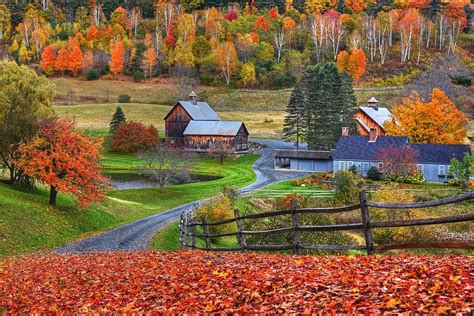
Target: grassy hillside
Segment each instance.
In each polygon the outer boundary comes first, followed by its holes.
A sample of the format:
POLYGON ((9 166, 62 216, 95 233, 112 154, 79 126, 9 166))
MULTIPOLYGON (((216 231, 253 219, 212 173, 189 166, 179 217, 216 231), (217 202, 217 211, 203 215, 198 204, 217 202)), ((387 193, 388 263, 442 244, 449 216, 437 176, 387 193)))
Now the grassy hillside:
MULTIPOLYGON (((58 93, 56 102, 60 104, 107 103, 116 102, 119 95, 124 94, 130 95, 134 103, 173 105, 180 97, 176 86, 168 84, 148 82, 136 82, 113 80, 82 81, 70 78, 52 78, 51 80, 55 85, 58 93)), ((196 91, 200 98, 213 106, 216 110, 227 111, 280 111, 285 109, 291 93, 291 89, 277 90, 263 90, 233 89, 203 86, 197 86, 196 91)), ((356 90, 356 96, 360 105, 373 96, 380 100, 382 104, 391 105, 400 97, 401 89, 395 90, 362 88, 356 90)))
MULTIPOLYGON (((68 243, 81 237, 96 233, 191 201, 219 193, 223 185, 229 185, 241 187, 254 182, 255 176, 251 168, 258 155, 247 155, 234 160, 227 160, 222 167, 217 160, 208 158, 197 159, 193 171, 197 173, 214 175, 222 177, 216 180, 178 185, 168 187, 162 192, 157 188, 133 190, 110 191, 105 202, 95 205, 84 211, 78 210, 70 197, 59 194, 57 207, 48 206, 48 191, 41 188, 34 192, 23 192, 9 186, 0 183, 0 256, 14 255, 44 249, 48 249, 68 243)), ((123 169, 138 167, 140 163, 138 158, 131 156, 122 156, 106 153, 106 166, 123 169)))
MULTIPOLYGON (((114 113, 116 106, 120 105, 123 109, 128 120, 133 120, 142 122, 146 124, 152 124, 156 126, 163 137, 164 125, 163 117, 171 110, 171 106, 164 105, 131 103, 127 104, 88 104, 68 106, 56 106, 55 110, 58 115, 62 117, 66 117, 75 121, 80 128, 91 129, 107 129, 113 113, 114 113)), ((218 112, 222 119, 229 120, 243 120, 250 132, 254 136, 263 135, 280 134, 283 127, 284 111, 271 111, 263 112, 233 111, 231 112, 218 112)))

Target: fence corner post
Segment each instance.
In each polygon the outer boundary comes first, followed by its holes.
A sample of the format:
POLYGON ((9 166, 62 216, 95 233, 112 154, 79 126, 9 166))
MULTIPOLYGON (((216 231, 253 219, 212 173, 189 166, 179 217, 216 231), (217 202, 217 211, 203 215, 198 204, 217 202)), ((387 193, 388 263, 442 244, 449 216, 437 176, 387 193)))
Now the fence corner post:
POLYGON ((240 218, 240 213, 239 209, 234 209, 234 214, 237 226, 238 232, 238 240, 240 247, 242 251, 245 251, 247 247, 245 238, 242 233, 243 229, 243 224, 241 219, 240 218))
POLYGON ((359 197, 361 209, 362 223, 363 225, 364 237, 366 244, 366 250, 368 255, 374 254, 373 253, 373 246, 372 233, 370 223, 369 212, 367 204, 367 196, 366 191, 363 190, 359 192, 359 197))
POLYGON ((301 255, 301 241, 299 229, 300 221, 300 213, 296 212, 297 206, 297 201, 298 200, 294 199, 291 202, 291 213, 292 217, 293 235, 293 247, 294 245, 293 253, 296 255, 301 255))
POLYGON ((202 220, 204 232, 204 236, 206 245, 206 250, 211 250, 211 240, 209 232, 209 226, 208 226, 206 217, 203 217, 202 220))

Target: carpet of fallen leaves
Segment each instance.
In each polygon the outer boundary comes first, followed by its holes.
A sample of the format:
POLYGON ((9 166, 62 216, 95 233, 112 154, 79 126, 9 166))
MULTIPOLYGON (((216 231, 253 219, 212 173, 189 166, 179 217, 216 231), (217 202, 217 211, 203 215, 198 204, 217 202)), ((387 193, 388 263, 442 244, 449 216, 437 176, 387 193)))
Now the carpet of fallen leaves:
POLYGON ((222 312, 304 312, 309 313, 321 311, 346 313, 404 311, 444 313, 460 312, 471 313, 474 309, 474 257, 420 256, 401 255, 391 256, 308 256, 266 255, 249 253, 241 254, 220 254, 197 251, 178 251, 180 252, 105 253, 72 255, 49 255, 28 256, 0 261, 0 313, 47 313, 59 311, 73 311, 81 313, 121 311, 119 312, 146 311, 187 313, 222 312))

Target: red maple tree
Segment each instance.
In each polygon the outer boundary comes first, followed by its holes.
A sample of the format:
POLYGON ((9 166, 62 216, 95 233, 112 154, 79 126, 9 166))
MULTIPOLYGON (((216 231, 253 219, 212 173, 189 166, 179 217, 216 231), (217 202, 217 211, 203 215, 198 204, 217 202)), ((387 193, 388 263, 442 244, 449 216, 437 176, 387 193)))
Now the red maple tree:
POLYGON ((37 135, 28 142, 21 145, 19 149, 19 157, 14 164, 27 175, 37 179, 50 186, 50 205, 56 205, 57 192, 71 193, 77 201, 79 208, 85 209, 93 202, 104 200, 107 187, 107 179, 103 176, 101 162, 103 158, 100 152, 102 139, 91 138, 74 131, 74 124, 70 121, 62 119, 53 119, 42 122, 37 135))
POLYGON ((65 48, 61 48, 58 53, 57 58, 55 63, 55 67, 56 71, 63 73, 68 69, 69 63, 70 55, 69 51, 65 48))
POLYGON ((156 129, 153 125, 146 126, 139 122, 129 121, 119 125, 114 134, 111 145, 114 150, 118 152, 130 153, 150 148, 158 143, 158 133, 156 129))

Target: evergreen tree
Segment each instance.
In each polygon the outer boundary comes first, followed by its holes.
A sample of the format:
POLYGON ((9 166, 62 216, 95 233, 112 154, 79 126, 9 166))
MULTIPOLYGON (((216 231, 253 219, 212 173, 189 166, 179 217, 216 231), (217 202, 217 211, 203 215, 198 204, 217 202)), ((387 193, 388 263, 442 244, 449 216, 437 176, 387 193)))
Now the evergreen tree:
POLYGON ((345 14, 349 13, 347 8, 345 4, 345 0, 338 0, 336 4, 336 8, 339 13, 341 14, 345 14))
POLYGON ((284 126, 283 130, 284 138, 288 140, 295 141, 297 149, 299 149, 299 143, 305 140, 304 137, 306 126, 304 122, 306 116, 304 102, 304 82, 300 81, 294 88, 290 97, 289 102, 287 106, 287 114, 284 120, 284 126))
POLYGON ((421 9, 425 12, 425 14, 429 19, 434 20, 436 17, 438 13, 442 13, 444 10, 448 3, 442 0, 430 0, 427 6, 426 6, 421 9))
POLYGON ((342 127, 347 127, 351 126, 353 110, 356 106, 356 101, 350 77, 346 72, 340 73, 336 64, 331 62, 307 67, 305 74, 305 93, 304 104, 306 111, 306 115, 305 122, 307 130, 307 141, 310 148, 322 150, 329 150, 334 148, 337 141, 341 135, 342 127))
POLYGON ((118 106, 115 111, 112 118, 111 122, 109 123, 110 129, 109 127, 109 132, 112 134, 114 134, 119 125, 127 121, 124 113, 121 107, 119 106, 118 106))

